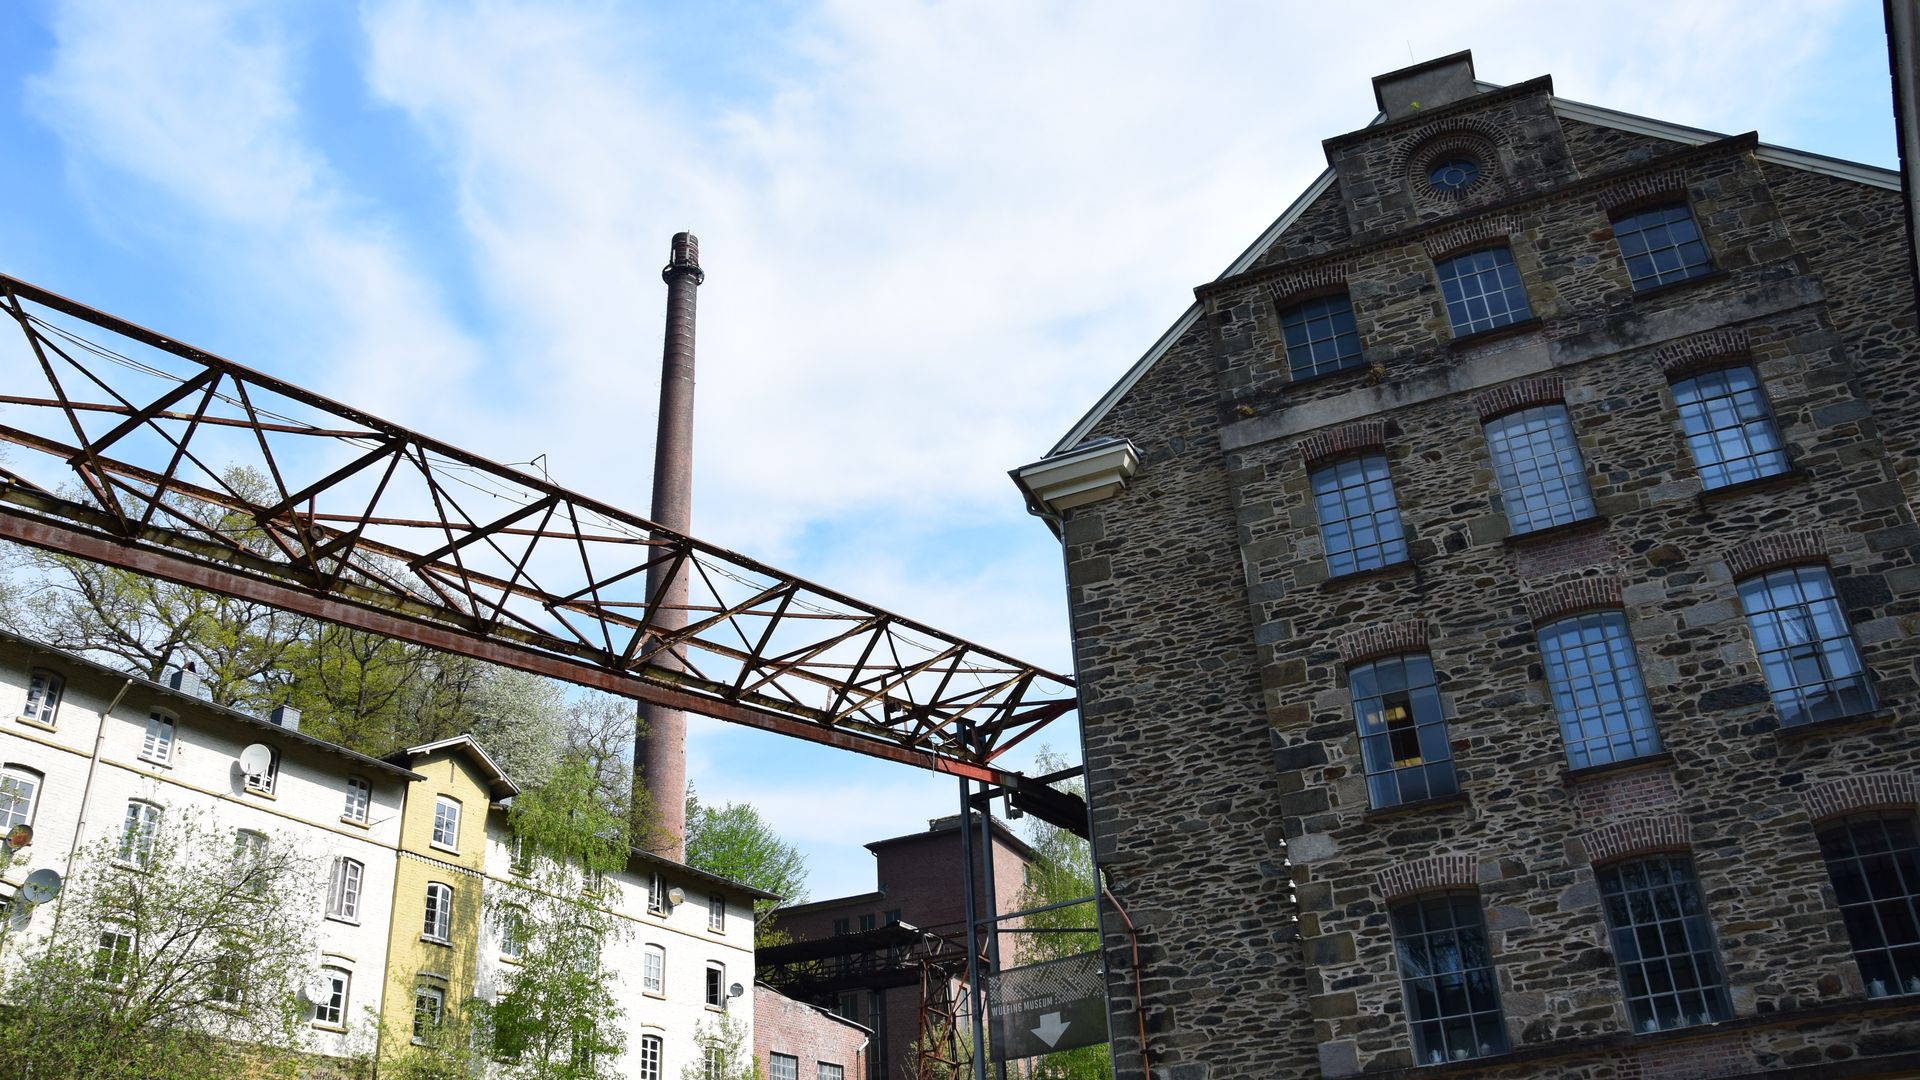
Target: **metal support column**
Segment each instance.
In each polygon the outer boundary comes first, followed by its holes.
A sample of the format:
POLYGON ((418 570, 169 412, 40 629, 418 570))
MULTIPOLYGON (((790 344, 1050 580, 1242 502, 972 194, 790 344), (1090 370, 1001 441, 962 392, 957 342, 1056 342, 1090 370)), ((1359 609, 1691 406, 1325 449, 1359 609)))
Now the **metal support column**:
POLYGON ((966 922, 966 976, 973 1046, 970 1055, 972 1080, 986 1080, 986 1030, 983 1005, 984 999, 982 975, 979 959, 978 926, 974 866, 974 843, 972 831, 968 826, 972 805, 971 791, 972 783, 968 778, 960 777, 960 826, 964 917, 966 922))

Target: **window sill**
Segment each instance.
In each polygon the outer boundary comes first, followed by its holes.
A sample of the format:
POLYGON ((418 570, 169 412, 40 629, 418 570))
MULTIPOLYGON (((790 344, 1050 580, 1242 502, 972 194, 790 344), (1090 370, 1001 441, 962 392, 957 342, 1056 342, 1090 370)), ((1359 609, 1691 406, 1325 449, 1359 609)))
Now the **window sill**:
POLYGON ((356 918, 349 918, 344 916, 332 914, 326 914, 323 919, 333 922, 356 927, 362 925, 361 921, 356 918))
POLYGON ((1876 709, 1870 711, 1790 726, 1781 726, 1774 730, 1775 739, 1780 743, 1795 744, 1828 734, 1845 734, 1893 726, 1895 715, 1891 709, 1876 709))
POLYGON ((1810 471, 1797 467, 1790 467, 1780 472, 1710 488, 1703 487, 1697 498, 1702 502, 1708 502, 1734 499, 1755 492, 1770 491, 1795 485, 1810 478, 1810 471))
POLYGON ((1418 565, 1413 559, 1409 558, 1394 563, 1327 577, 1320 584, 1321 590, 1336 590, 1348 585, 1362 582, 1411 576, 1417 573, 1418 565))
POLYGON ((1523 546, 1535 541, 1542 542, 1588 531, 1602 531, 1610 525, 1610 518, 1597 514, 1573 521, 1517 533, 1510 533, 1501 540, 1503 544, 1510 547, 1523 546))
POLYGON ((655 909, 650 907, 646 910, 648 915, 664 919, 668 916, 668 912, 664 909, 655 909))
POLYGON ((343 814, 339 819, 341 823, 364 829, 370 829, 370 822, 363 819, 357 819, 343 814))
POLYGON ((1280 388, 1283 392, 1291 389, 1330 383, 1343 377, 1367 377, 1373 373, 1374 365, 1363 358, 1350 365, 1307 375, 1295 377, 1289 368, 1289 381, 1280 388))
POLYGON ((272 801, 277 801, 278 795, 272 791, 265 791, 250 787, 242 787, 245 794, 272 801))
POLYGON ((1722 269, 1713 269, 1690 277, 1643 288, 1632 289, 1631 297, 1636 302, 1650 298, 1655 298, 1694 287, 1727 280, 1732 276, 1729 271, 1722 269))
POLYGON ((1368 810, 1363 816, 1363 821, 1370 823, 1406 816, 1463 808, 1469 805, 1470 800, 1464 792, 1435 797, 1368 810))
POLYGON ((499 957, 500 963, 518 966, 522 965, 524 961, 522 957, 510 956, 502 953, 499 957))
POLYGON ((423 943, 449 947, 453 944, 450 939, 436 937, 424 934, 422 934, 419 939, 423 943))
POLYGON ((655 990, 647 989, 643 991, 643 996, 657 999, 664 1000, 666 995, 663 990, 655 990))
POLYGON ((1618 775, 1645 771, 1668 770, 1674 766, 1675 758, 1671 751, 1661 751, 1655 753, 1562 771, 1563 784, 1568 787, 1576 787, 1588 781, 1618 775))
POLYGON ((54 723, 18 715, 16 722, 46 732, 54 732, 58 729, 54 723))
POLYGON ((1540 329, 1545 324, 1537 315, 1525 320, 1454 336, 1447 347, 1452 350, 1460 350, 1474 347, 1487 342, 1510 336, 1516 336, 1540 329))
POLYGON ((173 763, 170 758, 165 760, 151 757, 144 755, 140 755, 137 760, 143 764, 154 768, 163 769, 171 769, 173 763))
POLYGON ((430 841, 429 846, 433 849, 457 856, 460 854, 457 848, 446 845, 436 841, 430 841))
POLYGON ((348 1029, 343 1025, 315 1021, 311 1023, 311 1027, 316 1030, 337 1033, 345 1033, 348 1029))
POLYGON ((704 1005, 704 1009, 709 1012, 716 1013, 724 1013, 727 1011, 724 1006, 716 1005, 709 1003, 704 1005))

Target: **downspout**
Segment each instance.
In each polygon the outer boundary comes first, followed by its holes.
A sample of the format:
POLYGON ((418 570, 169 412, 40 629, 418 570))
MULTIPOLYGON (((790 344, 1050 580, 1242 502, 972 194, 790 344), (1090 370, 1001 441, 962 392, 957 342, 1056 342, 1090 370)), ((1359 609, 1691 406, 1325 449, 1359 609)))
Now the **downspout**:
MULTIPOLYGON (((83 786, 79 815, 65 865, 71 873, 81 839, 85 832, 89 814, 91 793, 97 771, 102 760, 105 728, 109 718, 122 703, 136 680, 128 677, 107 707, 100 714, 95 740, 83 786)), ((54 921, 49 934, 57 934, 64 905, 55 908, 54 921)))

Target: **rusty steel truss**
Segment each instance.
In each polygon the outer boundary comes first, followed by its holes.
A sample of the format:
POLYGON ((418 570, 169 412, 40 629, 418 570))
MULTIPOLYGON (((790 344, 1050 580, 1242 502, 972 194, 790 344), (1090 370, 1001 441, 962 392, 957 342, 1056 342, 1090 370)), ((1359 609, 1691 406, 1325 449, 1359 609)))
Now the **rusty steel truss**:
POLYGON ((389 422, 2 274, 0 306, 21 333, 0 338, 0 440, 16 449, 0 461, 0 537, 666 706, 887 759, 1016 788, 1028 785, 994 760, 1076 705, 1072 680, 925 626, 389 422), (688 584, 683 628, 672 630, 644 582, 657 564, 688 584))

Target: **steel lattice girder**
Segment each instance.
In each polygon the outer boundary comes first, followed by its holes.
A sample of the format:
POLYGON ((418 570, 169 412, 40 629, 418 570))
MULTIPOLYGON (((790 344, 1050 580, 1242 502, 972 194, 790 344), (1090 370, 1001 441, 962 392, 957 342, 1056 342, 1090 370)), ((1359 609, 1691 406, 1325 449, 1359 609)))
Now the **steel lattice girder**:
POLYGON ((993 766, 994 759, 1076 706, 1072 680, 906 619, 200 350, 2 274, 0 301, 21 332, 18 349, 0 347, 0 436, 42 469, 0 465, 0 537, 659 704, 879 757, 1018 788, 1023 778, 993 766), (654 565, 665 565, 689 586, 682 629, 662 630, 644 581, 654 565), (682 662, 679 672, 652 661, 665 649, 682 662))

